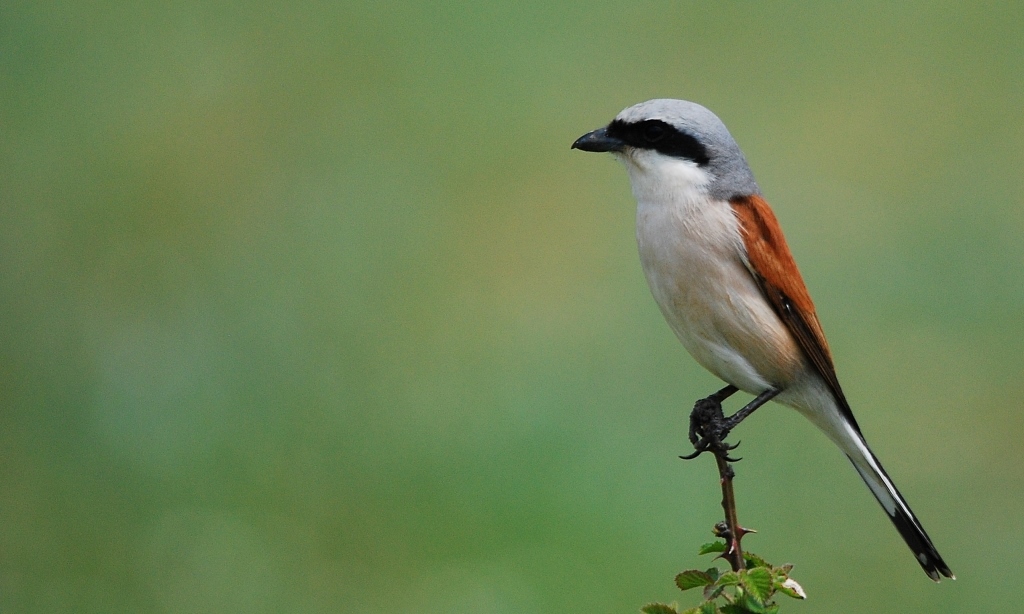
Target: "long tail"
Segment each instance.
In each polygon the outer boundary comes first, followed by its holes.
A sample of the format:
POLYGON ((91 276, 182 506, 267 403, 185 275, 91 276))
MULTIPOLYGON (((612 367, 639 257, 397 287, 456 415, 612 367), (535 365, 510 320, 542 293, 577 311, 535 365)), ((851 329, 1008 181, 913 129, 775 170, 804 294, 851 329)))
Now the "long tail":
POLYGON ((955 580, 955 578, 918 520, 878 460, 871 451, 857 428, 853 426, 847 430, 848 437, 841 447, 862 478, 888 515, 926 573, 932 580, 939 582, 941 575, 955 580))

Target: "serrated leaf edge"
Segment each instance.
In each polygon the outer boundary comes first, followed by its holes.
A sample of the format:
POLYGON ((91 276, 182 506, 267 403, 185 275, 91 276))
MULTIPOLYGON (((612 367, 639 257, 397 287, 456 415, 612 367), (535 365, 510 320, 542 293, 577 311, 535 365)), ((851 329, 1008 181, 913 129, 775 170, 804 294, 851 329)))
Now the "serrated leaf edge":
POLYGON ((721 574, 714 584, 717 587, 734 586, 740 584, 740 577, 739 573, 732 571, 728 571, 721 574))
POLYGON ((740 573, 741 582, 751 597, 755 599, 759 604, 764 605, 771 596, 774 585, 773 578, 770 570, 762 567, 751 569, 740 573))
POLYGON ((721 553, 726 551, 726 546, 724 542, 720 541, 716 541, 712 542, 708 542, 702 545, 698 551, 698 555, 702 555, 712 553, 721 553))
POLYGON ((640 611, 646 614, 678 614, 676 608, 671 605, 655 602, 649 603, 640 608, 640 611))
POLYGON ((701 570, 691 569, 679 573, 675 578, 676 585, 680 590, 684 591, 713 584, 715 580, 707 573, 701 570), (681 582, 681 579, 689 581, 685 587, 681 582))

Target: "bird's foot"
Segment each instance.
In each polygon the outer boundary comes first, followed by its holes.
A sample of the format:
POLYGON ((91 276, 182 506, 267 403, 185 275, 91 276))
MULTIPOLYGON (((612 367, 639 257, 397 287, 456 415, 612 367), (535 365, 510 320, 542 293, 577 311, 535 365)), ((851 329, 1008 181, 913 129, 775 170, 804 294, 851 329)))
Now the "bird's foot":
POLYGON ((725 439, 736 426, 756 410, 781 392, 781 388, 770 388, 762 392, 734 415, 726 418, 722 409, 722 402, 738 390, 735 386, 730 385, 712 395, 697 402, 690 416, 689 438, 695 449, 694 453, 680 457, 687 460, 695 458, 707 450, 727 462, 735 462, 742 459, 729 458, 728 453, 740 444, 730 445, 725 443, 725 439))
POLYGON ((679 457, 688 460, 695 458, 704 452, 710 452, 730 462, 741 460, 729 457, 728 452, 736 448, 740 444, 732 445, 725 442, 726 438, 738 422, 733 418, 726 418, 723 413, 721 394, 717 393, 706 398, 697 401, 690 416, 689 438, 695 449, 694 453, 679 457))

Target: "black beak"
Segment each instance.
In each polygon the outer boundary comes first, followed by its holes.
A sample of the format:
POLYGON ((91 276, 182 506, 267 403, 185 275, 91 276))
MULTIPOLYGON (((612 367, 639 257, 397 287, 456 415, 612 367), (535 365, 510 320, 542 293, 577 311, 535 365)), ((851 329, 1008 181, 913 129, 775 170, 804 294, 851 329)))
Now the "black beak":
POLYGON ((608 152, 621 151, 625 145, 623 141, 614 137, 608 136, 606 128, 601 128, 579 137, 573 144, 571 148, 589 152, 608 152))

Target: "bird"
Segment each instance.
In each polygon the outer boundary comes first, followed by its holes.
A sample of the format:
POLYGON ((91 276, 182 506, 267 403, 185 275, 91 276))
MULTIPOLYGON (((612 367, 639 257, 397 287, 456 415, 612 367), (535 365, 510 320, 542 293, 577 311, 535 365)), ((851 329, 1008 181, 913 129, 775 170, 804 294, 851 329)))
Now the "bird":
POLYGON ((931 580, 955 578, 922 526, 866 442, 838 380, 828 344, 810 296, 779 225, 735 139, 715 113, 694 102, 672 99, 654 99, 625 108, 608 125, 578 137, 571 148, 587 152, 609 152, 625 165, 637 205, 636 234, 641 265, 653 297, 675 335, 696 362, 729 385, 711 397, 719 401, 739 390, 757 397, 733 417, 743 418, 770 399, 795 409, 821 430, 849 459, 931 580))

